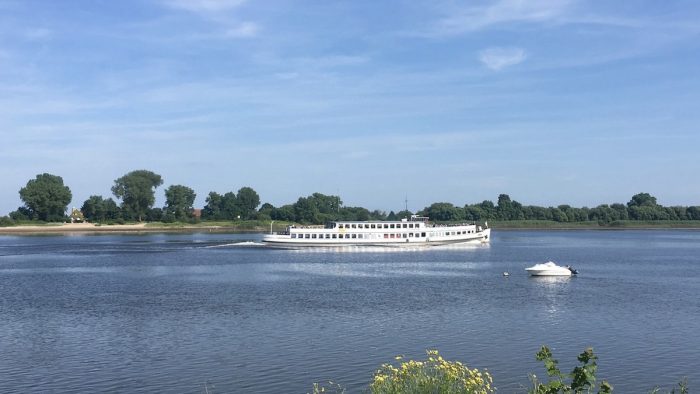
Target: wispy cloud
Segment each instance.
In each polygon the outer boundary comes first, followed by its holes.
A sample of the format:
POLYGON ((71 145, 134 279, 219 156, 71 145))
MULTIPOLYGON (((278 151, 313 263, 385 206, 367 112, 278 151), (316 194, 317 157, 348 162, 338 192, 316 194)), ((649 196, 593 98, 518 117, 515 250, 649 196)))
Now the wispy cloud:
POLYGON ((212 38, 249 38, 257 36, 260 30, 260 26, 256 23, 249 21, 239 21, 238 18, 232 17, 232 12, 244 4, 247 0, 164 0, 163 4, 168 7, 193 13, 213 23, 218 27, 218 31, 212 38))
POLYGON ((527 57, 525 50, 521 48, 508 48, 492 47, 479 52, 478 57, 481 62, 482 63, 491 70, 498 71, 504 68, 518 64, 524 61, 527 57))
POLYGON ((167 6, 188 11, 200 13, 220 12, 230 10, 238 7, 243 4, 247 0, 165 0, 163 3, 167 6))
POLYGON ((501 0, 490 5, 478 7, 472 7, 456 10, 452 10, 451 15, 440 20, 431 33, 435 35, 453 35, 487 28, 495 25, 512 22, 538 23, 559 20, 568 14, 574 2, 570 0, 501 0))

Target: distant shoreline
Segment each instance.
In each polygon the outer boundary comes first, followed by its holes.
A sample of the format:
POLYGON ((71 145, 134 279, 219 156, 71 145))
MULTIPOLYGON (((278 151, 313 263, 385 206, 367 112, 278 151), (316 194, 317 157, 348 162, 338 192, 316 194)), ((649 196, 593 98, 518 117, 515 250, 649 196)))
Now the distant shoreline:
POLYGON ((0 227, 0 235, 18 235, 63 234, 83 234, 112 233, 116 234, 123 233, 191 233, 200 232, 257 233, 266 231, 262 228, 241 228, 236 226, 202 225, 166 225, 147 223, 134 224, 98 225, 87 223, 62 223, 60 224, 32 225, 22 225, 7 227, 0 227))
MULTIPOLYGON (((199 232, 238 233, 266 233, 270 231, 270 225, 244 223, 226 223, 218 222, 210 225, 206 223, 192 224, 183 223, 179 224, 149 223, 104 225, 88 223, 65 223, 34 225, 23 225, 0 227, 0 235, 82 234, 157 233, 195 233, 199 232)), ((700 230, 700 221, 644 222, 626 221, 602 226, 595 222, 582 222, 568 223, 541 221, 492 221, 490 227, 496 231, 533 230, 559 230, 563 231, 582 230, 700 230)), ((279 231, 284 228, 284 224, 280 223, 274 226, 273 231, 279 231)))

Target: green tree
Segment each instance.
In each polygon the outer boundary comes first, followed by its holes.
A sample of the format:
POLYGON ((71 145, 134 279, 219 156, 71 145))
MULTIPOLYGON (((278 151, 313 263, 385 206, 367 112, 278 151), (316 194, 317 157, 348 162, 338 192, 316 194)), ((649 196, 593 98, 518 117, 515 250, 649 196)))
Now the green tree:
POLYGON ((429 217, 431 220, 440 221, 455 221, 463 219, 463 211, 459 208, 450 203, 442 202, 440 203, 434 203, 428 207, 423 210, 424 215, 429 217))
POLYGON ((63 221, 65 216, 65 211, 72 198, 71 190, 63 184, 63 179, 59 176, 44 173, 37 175, 35 179, 28 181, 27 185, 19 191, 20 197, 28 210, 32 219, 37 219, 45 221, 63 221))
POLYGON ((111 198, 105 199, 102 196, 92 195, 84 202, 81 208, 81 211, 87 220, 91 222, 105 222, 111 220, 115 220, 121 218, 121 212, 115 201, 111 198))
POLYGON ((205 201, 206 203, 202 211, 202 218, 209 220, 220 220, 224 219, 222 209, 223 197, 219 193, 211 191, 205 201))
POLYGON ((192 218, 193 206, 196 196, 196 194, 193 189, 183 185, 172 185, 165 190, 166 201, 164 209, 165 215, 172 215, 175 220, 186 220, 192 218))
POLYGON ((310 223, 319 223, 319 213, 318 208, 314 205, 312 201, 307 198, 301 197, 297 201, 294 205, 295 220, 299 222, 310 223))
POLYGON ((411 211, 407 210, 403 210, 396 213, 397 217, 401 218, 401 219, 405 218, 410 219, 410 218, 413 214, 411 211))
POLYGON ((648 193, 638 193, 632 197, 632 198, 627 204, 628 207, 639 206, 644 206, 655 207, 657 206, 657 202, 656 198, 652 196, 648 193))
POLYGON ((144 170, 135 170, 115 180, 115 183, 111 190, 116 197, 122 200, 122 208, 125 214, 131 218, 136 219, 140 222, 155 202, 155 189, 163 183, 161 176, 150 171, 144 170))
POLYGON ((370 213, 370 219, 373 220, 386 220, 387 215, 386 212, 378 210, 375 210, 370 213))
POLYGON ((236 194, 232 192, 227 192, 222 196, 221 205, 222 218, 224 219, 233 220, 238 219, 241 214, 240 207, 238 203, 236 194))
POLYGON ((692 206, 687 208, 687 213, 690 219, 693 220, 700 220, 700 206, 692 206))
POLYGON ((27 208, 23 206, 19 207, 18 208, 18 209, 14 211, 9 213, 9 216, 12 220, 17 221, 27 221, 32 219, 32 211, 27 208))
POLYGON ((236 202, 238 214, 244 219, 250 219, 255 216, 257 207, 260 205, 260 198, 257 192, 253 189, 249 187, 242 187, 236 195, 236 202))
POLYGON ((290 222, 295 220, 295 210, 293 205, 288 204, 278 208, 273 209, 270 214, 270 215, 273 220, 277 220, 286 221, 290 222))

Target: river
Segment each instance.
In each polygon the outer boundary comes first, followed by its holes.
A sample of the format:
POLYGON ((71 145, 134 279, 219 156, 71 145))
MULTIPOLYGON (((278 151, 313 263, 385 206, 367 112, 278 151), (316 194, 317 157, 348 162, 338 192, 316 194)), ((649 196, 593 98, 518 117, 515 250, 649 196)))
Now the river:
POLYGON ((221 234, 68 235, 64 236, 0 236, 0 392, 39 392, 306 393, 314 382, 334 380, 353 393, 364 390, 378 366, 399 354, 412 358, 424 358, 426 349, 438 349, 445 358, 491 371, 500 393, 525 392, 530 371, 544 378, 544 368, 533 358, 542 343, 549 345, 564 371, 571 371, 580 352, 591 345, 599 357, 598 379, 607 379, 620 394, 646 392, 656 385, 670 388, 686 375, 691 389, 700 383, 700 231, 671 230, 659 231, 494 231, 490 245, 457 248, 282 250, 260 246, 261 235, 221 234), (525 267, 549 260, 572 265, 581 273, 576 277, 557 280, 527 277, 525 267))

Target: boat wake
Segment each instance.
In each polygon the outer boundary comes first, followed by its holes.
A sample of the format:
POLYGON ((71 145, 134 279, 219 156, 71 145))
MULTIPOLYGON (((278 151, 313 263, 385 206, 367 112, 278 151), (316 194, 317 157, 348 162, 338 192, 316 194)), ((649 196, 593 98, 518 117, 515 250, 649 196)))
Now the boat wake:
POLYGON ((205 246, 204 248, 221 248, 244 247, 266 247, 265 243, 250 241, 242 241, 238 242, 228 243, 222 244, 205 246))

